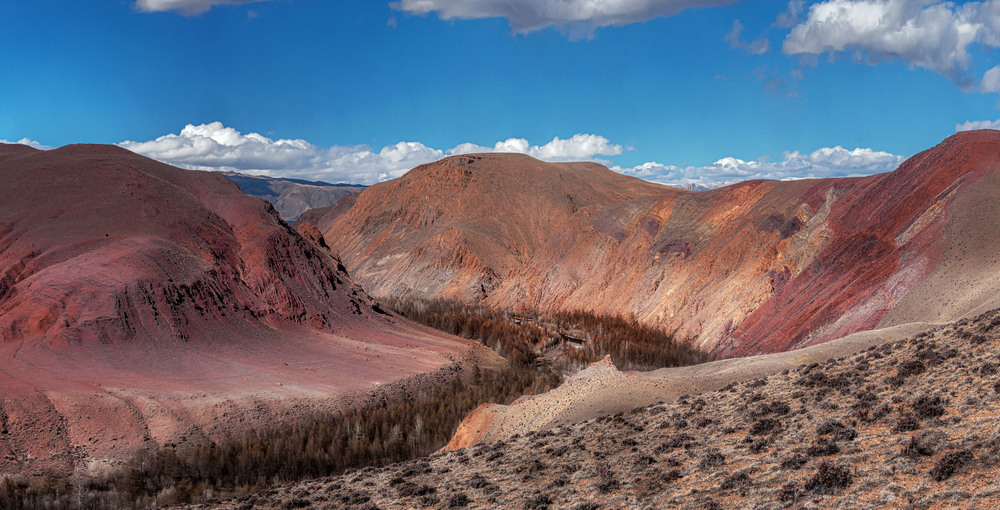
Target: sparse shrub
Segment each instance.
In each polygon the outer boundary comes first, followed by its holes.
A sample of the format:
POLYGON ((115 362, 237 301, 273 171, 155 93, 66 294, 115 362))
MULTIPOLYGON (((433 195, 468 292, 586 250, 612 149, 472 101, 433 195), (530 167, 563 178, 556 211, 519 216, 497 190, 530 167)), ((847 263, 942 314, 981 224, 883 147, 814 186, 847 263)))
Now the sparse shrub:
POLYGON ((606 464, 599 464, 596 469, 599 480, 594 487, 601 493, 608 493, 620 488, 620 483, 614 476, 614 474, 606 464))
POLYGON ((477 473, 467 482, 469 487, 477 489, 481 489, 486 487, 490 485, 490 482, 483 477, 477 473))
POLYGON ((805 485, 805 489, 816 493, 829 494, 849 486, 853 483, 853 476, 848 468, 831 462, 823 461, 817 466, 817 470, 812 477, 808 479, 805 485))
POLYGON ((762 435, 772 433, 781 430, 782 427, 780 422, 773 418, 768 417, 756 421, 751 427, 749 431, 750 435, 762 435))
POLYGON ((409 482, 405 482, 397 487, 397 492, 400 497, 413 497, 436 493, 436 489, 433 487, 425 484, 419 485, 409 482))
POLYGON ((912 404, 913 411, 917 418, 922 419, 935 418, 945 414, 944 401, 939 395, 931 396, 926 394, 922 394, 915 399, 912 404))
POLYGON ((771 443, 771 437, 761 437, 753 441, 748 448, 751 453, 756 454, 766 451, 770 447, 771 443))
POLYGON ((448 497, 447 504, 448 508, 464 508, 468 506, 471 502, 470 498, 464 493, 459 492, 453 494, 448 497))
POLYGON ((575 507, 575 510, 597 510, 601 507, 598 504, 589 502, 588 503, 584 503, 580 504, 575 507))
POLYGON ((782 460, 780 465, 782 469, 791 470, 797 470, 802 468, 808 462, 808 458, 801 453, 795 453, 783 459, 782 460))
POLYGON ((946 480, 958 472, 963 467, 973 460, 973 456, 972 452, 966 449, 962 449, 945 453, 935 464, 929 473, 932 479, 939 482, 946 480))
POLYGON ((780 401, 776 401, 768 403, 760 404, 753 409, 750 414, 751 418, 757 418, 769 415, 774 415, 779 416, 786 415, 791 411, 790 407, 787 403, 780 401))
POLYGON ((311 506, 311 504, 309 500, 298 498, 294 498, 287 501, 283 504, 282 508, 286 510, 291 510, 301 508, 305 508, 311 506))
POLYGON ((929 456, 936 453, 945 440, 945 434, 939 431, 925 431, 913 436, 904 448, 902 454, 909 456, 929 456))
POLYGON ((797 501, 802 491, 798 483, 794 481, 790 481, 781 487, 778 497, 779 501, 788 503, 789 502, 793 503, 797 501))
POLYGON ((703 457, 699 463, 699 469, 705 471, 721 465, 725 463, 725 457, 717 451, 712 451, 703 457))
POLYGON ((828 441, 824 438, 809 446, 806 450, 806 454, 812 457, 827 456, 833 455, 840 452, 839 446, 835 443, 828 441))
POLYGON ((524 509, 529 510, 547 510, 552 503, 552 502, 548 495, 544 494, 538 494, 525 501, 524 509))
POLYGON ((662 481, 669 483, 678 480, 684 476, 682 471, 678 469, 671 469, 664 473, 662 477, 662 481))
POLYGON ((845 426, 842 421, 835 419, 830 419, 817 426, 816 433, 821 436, 832 435, 833 440, 838 441, 853 441, 857 436, 857 432, 855 429, 845 426))
POLYGON ((747 473, 742 471, 737 473, 732 474, 724 479, 720 486, 721 490, 730 490, 738 492, 743 496, 751 483, 751 479, 747 473))
POLYGON ((895 433, 917 430, 920 428, 920 422, 912 414, 903 414, 898 419, 893 429, 895 433))

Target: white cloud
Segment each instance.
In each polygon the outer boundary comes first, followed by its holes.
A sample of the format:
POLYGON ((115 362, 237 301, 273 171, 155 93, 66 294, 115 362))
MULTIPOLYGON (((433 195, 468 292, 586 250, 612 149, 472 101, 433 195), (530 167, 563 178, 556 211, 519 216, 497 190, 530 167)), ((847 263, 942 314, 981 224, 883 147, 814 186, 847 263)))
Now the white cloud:
POLYGON ((600 135, 577 134, 568 139, 555 138, 542 146, 532 145, 525 139, 512 138, 488 147, 465 143, 446 151, 429 147, 419 142, 402 142, 384 147, 377 152, 366 146, 347 146, 319 147, 300 139, 272 139, 256 133, 243 134, 218 122, 208 124, 188 125, 178 134, 168 134, 146 142, 124 141, 119 146, 167 163, 186 168, 208 170, 229 170, 278 177, 290 177, 337 182, 371 183, 397 177, 416 166, 440 159, 447 154, 455 155, 476 152, 519 152, 547 161, 567 161, 594 160, 599 156, 620 155, 624 149, 600 135))
POLYGON ((789 28, 799 23, 804 10, 804 0, 791 0, 786 11, 780 13, 778 17, 772 26, 787 28, 789 28))
POLYGON ((1000 64, 990 69, 985 72, 980 87, 982 92, 989 93, 1000 92, 1000 64))
POLYGON ((750 42, 743 39, 742 34, 743 26, 739 19, 734 20, 732 30, 724 37, 724 41, 729 43, 730 47, 736 49, 742 49, 753 55, 758 55, 766 53, 769 49, 769 41, 763 37, 750 42))
POLYGON ((444 153, 415 142, 403 142, 385 147, 376 152, 365 146, 337 146, 322 148, 300 139, 272 139, 256 133, 243 134, 218 122, 208 124, 188 125, 178 134, 168 134, 146 142, 125 141, 118 145, 130 150, 167 163, 186 168, 208 170, 230 170, 277 177, 290 177, 337 182, 370 183, 400 176, 411 168, 443 157, 444 153))
POLYGON ((512 138, 504 141, 498 142, 491 148, 468 143, 462 144, 448 151, 451 155, 482 152, 508 152, 523 153, 542 160, 554 162, 589 160, 595 160, 597 156, 612 156, 619 155, 624 151, 621 145, 613 144, 604 136, 589 134, 577 134, 568 139, 555 138, 547 144, 540 146, 531 146, 527 140, 518 138, 512 138))
MULTIPOLYGON (((497 142, 492 147, 465 143, 447 150, 436 149, 417 142, 401 142, 375 150, 366 146, 346 146, 320 147, 300 139, 274 139, 255 133, 243 134, 218 122, 208 124, 188 125, 178 134, 168 134, 146 142, 124 141, 120 146, 155 159, 184 168, 241 172, 276 177, 287 177, 336 182, 372 183, 401 176, 413 167, 452 155, 487 152, 509 152, 522 153, 546 161, 598 161, 610 166, 610 162, 599 158, 622 155, 626 149, 600 135, 578 134, 566 139, 556 138, 543 145, 533 145, 524 138, 512 138, 497 142)), ((862 148, 850 150, 838 146, 816 150, 809 154, 787 151, 781 161, 748 161, 728 156, 706 166, 678 166, 650 162, 630 168, 611 166, 615 171, 653 181, 677 185, 729 183, 752 179, 791 179, 866 175, 893 170, 904 160, 903 156, 862 148)))
POLYGON ((730 183, 754 179, 776 179, 781 180, 869 175, 893 170, 904 161, 905 157, 862 147, 850 150, 838 146, 830 148, 821 148, 808 155, 795 151, 785 153, 783 161, 748 161, 732 157, 721 158, 709 166, 680 166, 649 162, 632 168, 612 167, 615 171, 651 181, 674 185, 688 186, 695 184, 712 186, 721 183, 730 183))
POLYGON ((144 12, 161 12, 174 11, 186 16, 191 16, 201 14, 209 10, 216 5, 239 5, 259 2, 264 0, 137 0, 135 4, 137 10, 144 12))
POLYGON ((989 121, 985 120, 979 121, 970 121, 960 124, 956 124, 956 132, 984 129, 1000 130, 1000 120, 989 121))
MULTIPOLYGON (((969 51, 970 45, 977 43, 987 48, 1000 47, 1000 0, 990 0, 957 5, 951 2, 936 2, 929 0, 829 0, 811 5, 806 21, 795 26, 785 38, 782 49, 786 54, 797 55, 848 52, 856 60, 872 64, 892 60, 901 60, 908 65, 932 70, 951 80, 966 91, 977 90, 977 79, 971 76, 972 57, 969 51)), ((1000 76, 987 76, 991 81, 989 88, 1000 88, 1000 76)))
POLYGON ((26 145, 37 149, 44 150, 48 150, 52 148, 51 146, 48 146, 27 138, 23 138, 17 141, 8 141, 0 138, 0 143, 5 144, 17 144, 26 145))
POLYGON ((654 18, 674 15, 687 8, 700 7, 710 7, 729 4, 737 0, 475 0, 401 0, 390 5, 395 9, 417 15, 424 15, 434 12, 442 19, 506 18, 511 28, 517 33, 525 33, 553 26, 569 29, 572 37, 590 36, 596 28, 606 26, 619 26, 647 21, 654 18))

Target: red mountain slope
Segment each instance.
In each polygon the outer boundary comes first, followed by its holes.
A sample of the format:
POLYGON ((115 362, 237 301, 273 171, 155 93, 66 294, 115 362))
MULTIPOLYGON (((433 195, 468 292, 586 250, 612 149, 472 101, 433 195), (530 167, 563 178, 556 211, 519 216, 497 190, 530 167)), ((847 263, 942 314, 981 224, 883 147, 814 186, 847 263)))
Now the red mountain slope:
POLYGON ((369 390, 371 385, 438 369, 473 349, 469 344, 385 314, 347 275, 340 263, 284 225, 267 202, 243 195, 235 184, 218 174, 180 170, 111 146, 70 146, 45 152, 0 144, 0 296, 0 471, 70 470, 82 460, 120 459, 139 449, 185 437, 192 441, 214 437, 238 427, 292 418, 319 405, 337 405, 336 397, 369 390))
MULTIPOLYGON (((503 169, 525 161, 525 156, 494 155, 497 175, 475 200, 454 188, 455 174, 433 178, 405 177, 379 186, 387 191, 374 200, 373 188, 358 196, 358 204, 331 224, 326 237, 344 236, 338 247, 353 275, 383 293, 404 292, 424 297, 482 297, 490 305, 504 309, 581 310, 633 316, 646 323, 671 330, 702 347, 728 356, 781 351, 822 342, 862 330, 911 322, 941 322, 975 314, 1000 304, 1000 258, 993 254, 1000 239, 1000 213, 994 197, 1000 196, 1000 131, 962 132, 905 162, 897 171, 864 178, 749 182, 705 192, 633 187, 642 192, 592 201, 558 215, 547 213, 558 193, 537 193, 541 205, 517 208, 518 214, 498 214, 491 205, 507 194, 611 173, 593 164, 587 176, 568 164, 559 180, 540 173, 507 178, 503 169), (479 296, 434 283, 482 266, 496 268, 479 296), (418 238, 436 233, 438 246, 456 237, 467 251, 458 256, 444 251, 416 250, 397 241, 402 236, 418 238), (467 228, 443 237, 435 223, 496 215, 497 228, 467 228), (505 265, 480 263, 491 252, 481 246, 526 246, 505 265), (544 220, 552 223, 529 245, 508 234, 544 220), (409 222, 404 232, 395 218, 421 215, 435 221, 409 222), (384 236, 353 234, 358 225, 384 236)), ((448 158, 437 166, 475 173, 462 158, 448 158)), ((428 167, 410 173, 430 174, 428 167)))
POLYGON ((346 213, 335 206, 327 218, 317 220, 330 244, 370 294, 381 297, 442 297, 475 300, 488 296, 510 271, 528 260, 534 252, 560 231, 568 219, 582 209, 661 193, 667 188, 614 173, 594 163, 550 164, 519 154, 483 154, 451 157, 413 169, 399 179, 374 185, 362 192, 346 213))

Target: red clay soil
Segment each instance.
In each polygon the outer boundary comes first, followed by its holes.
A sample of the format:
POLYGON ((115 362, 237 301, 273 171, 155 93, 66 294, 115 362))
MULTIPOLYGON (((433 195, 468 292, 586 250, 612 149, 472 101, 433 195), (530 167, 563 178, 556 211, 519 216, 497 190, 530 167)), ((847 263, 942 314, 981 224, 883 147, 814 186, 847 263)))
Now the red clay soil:
POLYGON ((467 356, 493 356, 468 342, 436 332, 384 312, 324 249, 291 230, 265 201, 243 195, 235 184, 218 174, 180 170, 111 146, 69 146, 49 151, 0 144, 0 296, 0 472, 36 473, 47 470, 97 469, 163 443, 203 442, 246 427, 291 420, 318 409, 339 406, 345 398, 403 378, 435 371, 467 356))
POLYGON ((369 188, 358 196, 356 205, 336 218, 324 232, 339 236, 334 245, 355 277, 378 294, 480 300, 499 309, 574 310, 630 316, 725 356, 777 352, 818 343, 873 328, 916 322, 947 322, 1000 306, 1000 259, 992 254, 1000 240, 1000 211, 995 197, 1000 196, 1000 131, 958 133, 906 162, 896 171, 864 178, 748 182, 700 193, 639 185, 596 164, 549 166, 520 155, 457 156, 415 169, 402 178, 369 188), (563 192, 567 182, 596 182, 592 194, 563 192))

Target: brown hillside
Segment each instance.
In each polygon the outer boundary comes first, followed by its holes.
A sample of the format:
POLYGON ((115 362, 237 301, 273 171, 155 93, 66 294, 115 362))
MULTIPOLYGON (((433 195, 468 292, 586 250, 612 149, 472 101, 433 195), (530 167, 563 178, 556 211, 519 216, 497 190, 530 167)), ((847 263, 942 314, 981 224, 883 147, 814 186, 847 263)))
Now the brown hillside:
POLYGON ((594 164, 561 165, 548 172, 522 170, 552 167, 516 154, 448 158, 362 192, 356 205, 324 229, 356 278, 377 294, 479 300, 502 310, 578 310, 631 317, 726 356, 774 352, 820 343, 856 332, 915 322, 942 322, 969 316, 1000 305, 1000 258, 993 247, 1000 243, 1000 204, 1000 131, 961 132, 904 163, 897 171, 862 178, 748 182, 700 193, 640 185, 594 164), (574 183, 576 192, 566 193, 564 183, 574 183))
POLYGON ((626 177, 593 163, 550 164, 519 154, 484 154, 456 156, 415 168, 401 178, 371 186, 359 195, 354 206, 321 228, 326 238, 353 274, 372 295, 382 297, 455 298, 473 301, 488 296, 512 269, 518 267, 561 230, 570 216, 621 201, 670 192, 669 188, 626 177))
POLYGON ((371 390, 372 385, 439 369, 473 350, 470 344, 386 314, 348 277, 340 263, 288 228, 265 201, 244 196, 237 186, 219 174, 176 169, 115 147, 79 145, 44 152, 0 144, 0 296, 0 472, 34 473, 47 468, 63 473, 78 467, 95 467, 168 442, 201 441, 250 425, 291 419, 317 405, 339 405, 338 398, 371 390))

